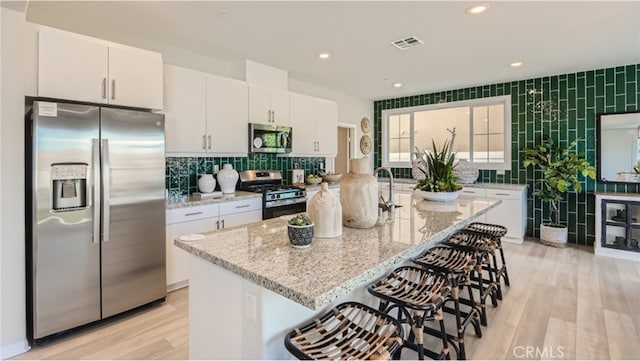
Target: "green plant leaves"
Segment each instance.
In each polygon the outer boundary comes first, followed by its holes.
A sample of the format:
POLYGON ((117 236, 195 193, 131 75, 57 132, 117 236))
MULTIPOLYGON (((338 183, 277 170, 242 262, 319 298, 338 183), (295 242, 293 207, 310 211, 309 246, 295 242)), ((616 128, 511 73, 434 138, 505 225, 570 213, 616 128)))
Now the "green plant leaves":
POLYGON ((595 179, 595 168, 586 160, 583 152, 577 153, 572 150, 577 147, 577 141, 572 141, 567 148, 562 148, 555 145, 552 139, 548 138, 544 138, 541 145, 534 148, 525 148, 525 158, 522 163, 524 168, 532 166, 541 169, 543 177, 540 179, 541 185, 541 189, 534 192, 533 194, 545 201, 551 202, 552 210, 549 221, 553 224, 558 224, 558 211, 557 202, 563 199, 563 194, 572 188, 577 192, 582 192, 582 185, 578 177, 579 175, 593 179, 595 179))
POLYGON ((456 178, 453 174, 453 170, 455 159, 455 153, 450 152, 450 142, 446 140, 441 150, 437 149, 436 143, 432 140, 432 151, 417 152, 421 161, 425 165, 426 173, 425 171, 426 178, 418 182, 416 189, 434 192, 453 192, 461 189, 462 187, 456 183, 456 178))

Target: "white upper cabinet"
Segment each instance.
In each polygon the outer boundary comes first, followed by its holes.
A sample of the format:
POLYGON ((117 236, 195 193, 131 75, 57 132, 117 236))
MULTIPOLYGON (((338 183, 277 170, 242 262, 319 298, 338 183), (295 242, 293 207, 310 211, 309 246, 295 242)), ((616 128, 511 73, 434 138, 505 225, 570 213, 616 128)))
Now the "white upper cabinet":
POLYGON ((79 38, 56 32, 40 31, 39 36, 38 67, 38 96, 101 103, 107 103, 108 61, 108 47, 79 38))
POLYGON ((246 154, 248 149, 247 143, 248 135, 247 121, 248 117, 248 89, 246 83, 236 80, 210 75, 192 70, 166 64, 164 90, 165 98, 166 153, 213 153, 246 154))
POLYGON ((162 58, 160 54, 132 48, 124 47, 109 47, 109 83, 110 95, 109 102, 110 104, 153 109, 162 109, 163 101, 163 79, 162 81, 163 67, 162 58))
POLYGON ((338 119, 338 110, 336 102, 322 99, 318 99, 317 102, 316 112, 317 116, 316 130, 317 144, 317 153, 324 155, 337 155, 337 135, 338 131, 337 127, 338 119))
POLYGON ((253 85, 249 85, 249 123, 255 123, 285 125, 290 125, 289 102, 289 93, 285 91, 253 85))
POLYGON ((292 152, 296 154, 312 154, 316 153, 316 117, 315 110, 317 101, 316 98, 300 94, 290 93, 290 109, 292 132, 292 152))
POLYGON ((337 105, 335 102, 294 93, 290 93, 291 125, 293 129, 293 148, 292 153, 299 155, 324 156, 335 156, 337 153, 337 105))
POLYGON ((214 76, 206 76, 206 86, 207 111, 206 115, 207 133, 211 140, 207 139, 209 150, 216 153, 246 153, 248 150, 247 139, 248 141, 248 128, 247 124, 248 116, 248 86, 243 82, 226 78, 214 76))
POLYGON ((206 79, 203 74, 192 70, 170 65, 164 65, 164 97, 166 152, 183 152, 190 153, 205 152, 207 147, 206 130, 206 79))
POLYGON ((39 33, 38 58, 38 96, 80 101, 154 109, 162 109, 162 58, 160 54, 116 44, 54 29, 41 29, 39 33))

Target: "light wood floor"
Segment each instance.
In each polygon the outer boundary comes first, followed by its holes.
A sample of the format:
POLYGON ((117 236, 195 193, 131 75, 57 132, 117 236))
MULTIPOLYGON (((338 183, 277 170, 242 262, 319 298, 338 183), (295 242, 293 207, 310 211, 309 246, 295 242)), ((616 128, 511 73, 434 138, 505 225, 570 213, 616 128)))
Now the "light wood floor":
MULTIPOLYGON (((512 287, 504 289, 504 298, 497 308, 488 307, 488 327, 483 327, 483 338, 476 338, 470 328, 465 339, 469 359, 640 359, 640 263, 594 256, 591 247, 572 247, 561 249, 546 247, 535 241, 526 241, 523 245, 504 244, 512 287)), ((183 289, 169 294, 167 302, 160 306, 77 333, 43 346, 37 347, 15 359, 188 359, 188 289, 183 289)))

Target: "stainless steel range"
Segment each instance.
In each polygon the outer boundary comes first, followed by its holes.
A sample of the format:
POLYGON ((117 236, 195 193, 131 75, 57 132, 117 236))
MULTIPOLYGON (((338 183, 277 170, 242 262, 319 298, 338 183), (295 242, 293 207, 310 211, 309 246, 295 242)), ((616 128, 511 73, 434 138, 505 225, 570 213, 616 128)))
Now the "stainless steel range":
POLYGON ((239 173, 240 177, 239 189, 246 191, 261 193, 263 194, 263 219, 268 219, 307 211, 306 210, 306 191, 302 188, 291 186, 283 185, 281 172, 276 170, 261 171, 257 170, 247 170, 239 173))

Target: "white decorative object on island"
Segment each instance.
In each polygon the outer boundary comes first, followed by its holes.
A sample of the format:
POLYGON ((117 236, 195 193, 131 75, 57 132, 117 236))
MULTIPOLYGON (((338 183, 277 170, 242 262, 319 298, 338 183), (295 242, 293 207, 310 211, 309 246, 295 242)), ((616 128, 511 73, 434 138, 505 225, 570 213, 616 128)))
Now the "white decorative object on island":
POLYGON ((235 187, 237 181, 239 177, 238 171, 234 170, 231 164, 224 164, 223 169, 219 171, 217 175, 218 183, 220 184, 220 188, 223 194, 230 194, 235 192, 235 187))
POLYGON ((198 183, 198 189, 203 193, 210 193, 214 191, 216 185, 216 181, 213 176, 212 174, 204 174, 199 178, 198 183))
POLYGON ((444 202, 451 202, 457 199, 459 195, 459 191, 451 192, 434 192, 426 191, 417 190, 413 191, 420 196, 425 200, 429 201, 444 202))
POLYGON ((333 195, 331 191, 329 191, 327 183, 321 183, 321 189, 312 197, 307 209, 310 219, 315 223, 315 238, 332 238, 342 235, 342 208, 339 199, 333 195))
POLYGON ((376 179, 369 171, 369 160, 367 156, 362 158, 350 160, 350 171, 340 184, 340 201, 342 206, 343 224, 348 227, 355 228, 369 228, 375 225, 378 217, 378 184, 376 179))
POLYGON ((456 164, 453 169, 453 175, 457 177, 457 182, 461 184, 472 184, 478 179, 479 175, 479 171, 477 167, 473 164, 469 162, 465 159, 460 159, 456 164))

